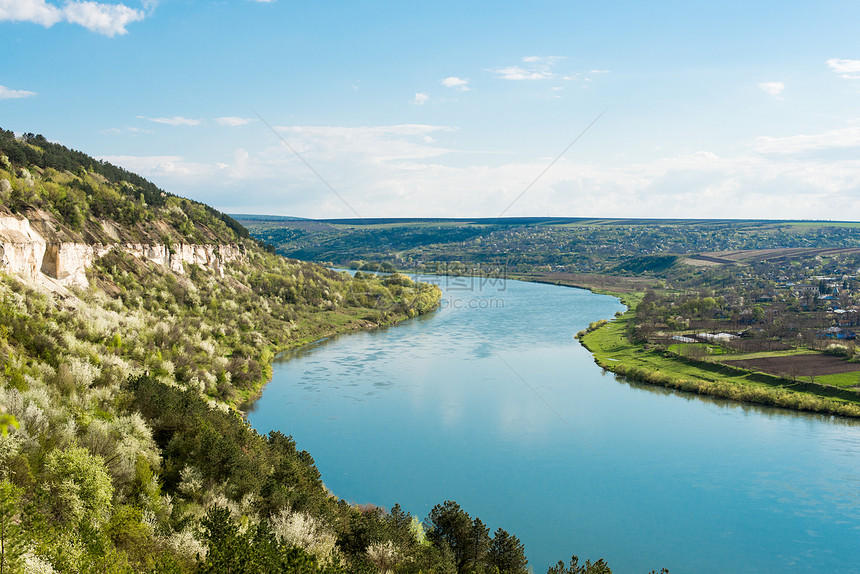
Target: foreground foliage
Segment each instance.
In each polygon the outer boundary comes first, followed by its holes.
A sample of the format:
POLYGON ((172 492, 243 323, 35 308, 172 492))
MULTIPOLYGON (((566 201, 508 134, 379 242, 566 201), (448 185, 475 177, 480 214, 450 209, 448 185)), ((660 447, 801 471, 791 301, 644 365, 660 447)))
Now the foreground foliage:
MULTIPOLYGON (((0 567, 25 564, 27 571, 216 571, 233 549, 252 549, 260 571, 314 571, 372 563, 367 547, 385 542, 390 513, 364 512, 335 499, 324 487, 310 455, 280 433, 261 438, 230 408, 268 378, 271 358, 280 349, 344 329, 367 327, 432 309, 438 297, 431 287, 413 284, 388 285, 379 278, 351 279, 315 266, 287 261, 259 252, 221 278, 216 273, 192 268, 183 276, 120 254, 109 254, 93 269, 92 288, 66 299, 0 274, 0 403, 8 422, 0 442, 0 567), (370 529, 374 535, 356 539, 356 528, 370 529)), ((411 517, 396 523, 409 531, 411 517)))
MULTIPOLYGON (((90 288, 65 297, 38 288, 22 279, 0 274, 0 570, 43 572, 214 571, 252 551, 259 571, 321 571, 371 563, 366 549, 385 535, 390 513, 365 513, 334 498, 324 487, 310 455, 283 434, 260 437, 231 409, 255 394, 270 376, 270 362, 279 351, 345 330, 370 328, 431 311, 438 304, 439 289, 401 276, 386 279, 366 275, 357 279, 310 264, 275 257, 245 240, 245 258, 227 266, 224 275, 189 264, 182 273, 113 250, 95 263, 88 276, 90 288), (371 523, 374 536, 355 540, 354 529, 371 523)), ((102 240, 106 223, 124 240, 164 240, 165 229, 174 241, 240 242, 248 233, 211 208, 169 195, 137 176, 29 134, 20 139, 4 131, 0 135, 0 211, 40 217, 59 240, 102 240)))

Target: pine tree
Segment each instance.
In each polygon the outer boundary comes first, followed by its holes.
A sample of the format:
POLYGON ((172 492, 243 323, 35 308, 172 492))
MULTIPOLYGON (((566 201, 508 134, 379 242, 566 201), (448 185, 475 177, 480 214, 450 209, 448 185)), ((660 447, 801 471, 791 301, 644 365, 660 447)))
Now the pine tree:
POLYGON ((489 564, 497 568, 500 573, 507 574, 524 574, 528 572, 527 565, 528 561, 525 555, 524 546, 516 536, 510 534, 500 527, 495 533, 489 548, 488 559, 489 564))

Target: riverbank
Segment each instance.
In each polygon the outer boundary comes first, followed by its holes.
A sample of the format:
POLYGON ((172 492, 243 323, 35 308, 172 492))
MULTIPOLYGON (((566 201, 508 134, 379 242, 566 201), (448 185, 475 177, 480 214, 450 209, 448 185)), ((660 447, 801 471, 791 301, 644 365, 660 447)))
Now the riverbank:
POLYGON ((810 383, 792 381, 788 379, 714 363, 693 360, 671 355, 666 352, 631 343, 627 337, 627 328, 635 310, 635 305, 614 319, 577 334, 579 341, 593 354, 596 363, 606 370, 639 381, 668 388, 750 403, 832 415, 860 418, 860 401, 848 400, 843 389, 810 383))
POLYGON ((511 279, 585 289, 597 294, 605 294, 619 298, 628 308, 636 306, 641 299, 645 291, 650 288, 655 289, 661 287, 659 281, 651 278, 614 275, 604 275, 592 273, 557 273, 518 273, 507 275, 511 279))
POLYGON ((606 370, 643 383, 737 401, 796 410, 856 418, 860 418, 860 396, 852 390, 811 382, 793 380, 737 367, 682 357, 664 350, 630 342, 627 336, 628 326, 644 293, 635 290, 642 285, 635 278, 611 276, 551 274, 547 275, 519 275, 516 279, 581 288, 619 298, 629 310, 611 320, 601 321, 577 336, 580 341, 592 354, 596 363, 606 370))

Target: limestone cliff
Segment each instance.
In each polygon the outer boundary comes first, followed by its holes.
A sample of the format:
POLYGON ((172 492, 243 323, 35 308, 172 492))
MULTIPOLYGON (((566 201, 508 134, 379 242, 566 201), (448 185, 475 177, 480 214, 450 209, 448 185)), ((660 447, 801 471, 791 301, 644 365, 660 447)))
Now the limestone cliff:
POLYGON ((42 236, 32 229, 27 219, 19 220, 13 217, 0 217, 0 268, 7 269, 13 272, 24 275, 35 281, 41 269, 46 246, 46 242, 42 236))
POLYGON ((241 245, 207 245, 181 244, 167 245, 163 243, 108 243, 50 242, 35 230, 27 218, 20 219, 10 216, 0 216, 0 270, 15 273, 50 287, 57 284, 63 287, 74 286, 85 288, 88 284, 85 271, 92 266, 94 260, 115 249, 168 267, 176 273, 184 273, 183 263, 195 264, 223 275, 225 263, 245 258, 245 251, 241 245))

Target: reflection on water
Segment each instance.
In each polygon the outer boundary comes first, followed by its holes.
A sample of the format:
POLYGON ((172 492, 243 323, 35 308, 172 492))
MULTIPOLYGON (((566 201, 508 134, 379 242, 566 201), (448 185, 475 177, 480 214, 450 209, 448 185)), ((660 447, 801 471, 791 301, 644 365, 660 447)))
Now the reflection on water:
POLYGON ((285 354, 274 366, 273 381, 249 411, 249 422, 262 432, 281 429, 314 455, 328 487, 347 500, 392 506, 396 502, 422 519, 433 505, 451 498, 493 528, 502 527, 522 538, 535 573, 572 554, 606 558, 615 573, 638 573, 665 566, 673 572, 860 572, 857 536, 860 525, 860 435, 856 421, 743 404, 635 383, 603 372, 573 336, 593 320, 610 317, 623 307, 615 300, 580 290, 508 281, 503 292, 443 292, 450 303, 432 314, 383 329, 334 337, 285 354))

